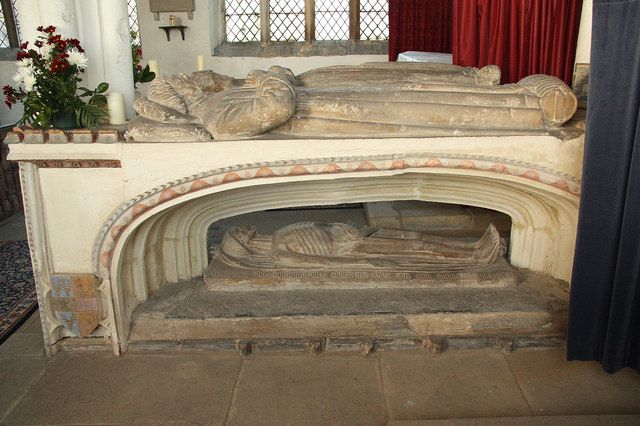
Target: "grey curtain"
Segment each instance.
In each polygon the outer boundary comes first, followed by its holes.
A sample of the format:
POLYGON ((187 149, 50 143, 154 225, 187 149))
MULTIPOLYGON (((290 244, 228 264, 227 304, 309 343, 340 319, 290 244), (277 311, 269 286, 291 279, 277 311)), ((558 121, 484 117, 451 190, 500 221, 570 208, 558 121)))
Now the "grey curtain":
POLYGON ((640 0, 594 0, 589 96, 582 193, 569 313, 568 344, 568 360, 598 360, 609 373, 625 367, 640 369, 640 0))

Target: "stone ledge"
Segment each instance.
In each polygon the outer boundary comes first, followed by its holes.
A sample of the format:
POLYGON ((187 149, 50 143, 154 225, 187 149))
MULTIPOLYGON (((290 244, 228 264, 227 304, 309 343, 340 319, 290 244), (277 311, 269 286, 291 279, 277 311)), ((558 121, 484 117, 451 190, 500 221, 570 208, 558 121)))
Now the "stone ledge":
POLYGON ((28 128, 15 128, 8 133, 4 140, 7 145, 23 143, 26 144, 65 144, 69 143, 80 144, 89 144, 94 143, 111 144, 125 141, 124 135, 119 129, 113 128, 104 128, 96 130, 84 129, 60 130, 62 129, 49 129, 45 130, 28 128))
POLYGON ((17 48, 0 48, 0 61, 4 62, 6 61, 10 61, 12 62, 16 60, 16 56, 17 52, 21 49, 17 48))
POLYGON ((307 42, 263 42, 225 43, 215 48, 215 55, 225 57, 236 57, 240 56, 259 57, 299 57, 322 56, 365 55, 384 55, 388 54, 388 41, 315 41, 311 43, 307 42))

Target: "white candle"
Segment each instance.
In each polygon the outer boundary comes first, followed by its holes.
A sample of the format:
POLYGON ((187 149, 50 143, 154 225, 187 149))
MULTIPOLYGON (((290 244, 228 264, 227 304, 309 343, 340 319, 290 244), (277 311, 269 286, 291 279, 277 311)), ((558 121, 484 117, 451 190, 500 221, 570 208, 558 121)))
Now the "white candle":
POLYGON ((150 71, 154 72, 156 76, 159 76, 160 74, 158 62, 155 60, 150 60, 149 59, 148 64, 150 71))
POLYGON ((204 55, 198 55, 197 58, 197 71, 202 71, 205 69, 204 60, 204 55))
POLYGON ((110 117, 109 118, 110 124, 117 125, 125 124, 126 122, 125 114, 124 97, 122 93, 113 92, 107 95, 107 103, 110 117))

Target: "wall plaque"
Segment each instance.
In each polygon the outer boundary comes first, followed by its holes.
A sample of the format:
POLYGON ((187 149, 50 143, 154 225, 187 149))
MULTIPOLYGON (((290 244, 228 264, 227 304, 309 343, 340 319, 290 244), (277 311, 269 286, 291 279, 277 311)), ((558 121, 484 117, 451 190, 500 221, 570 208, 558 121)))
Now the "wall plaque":
POLYGON ((154 14, 154 19, 157 21, 161 20, 159 16, 160 12, 187 12, 188 19, 193 19, 193 12, 195 9, 194 0, 149 0, 150 7, 150 11, 154 14))

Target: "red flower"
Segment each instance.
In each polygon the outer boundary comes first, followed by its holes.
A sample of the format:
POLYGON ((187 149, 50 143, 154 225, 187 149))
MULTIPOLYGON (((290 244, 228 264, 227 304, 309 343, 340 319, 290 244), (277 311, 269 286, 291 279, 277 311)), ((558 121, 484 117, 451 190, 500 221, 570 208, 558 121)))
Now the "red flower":
POLYGON ((37 29, 37 31, 42 32, 44 32, 44 27, 42 26, 38 26, 37 29))
POLYGON ((11 96, 6 96, 5 104, 7 105, 10 110, 12 106, 12 105, 16 103, 17 103, 17 101, 15 97, 11 96))
POLYGON ((56 31, 56 27, 51 25, 43 29, 43 32, 48 33, 52 33, 56 31))
POLYGON ((46 43, 51 45, 59 43, 61 40, 61 35, 57 34, 56 35, 50 36, 47 41, 48 42, 46 43))
POLYGON ((68 45, 69 46, 76 48, 79 52, 83 52, 85 51, 81 46, 79 40, 75 39, 67 39, 66 42, 68 45))
POLYGON ((11 110, 11 106, 17 102, 16 98, 14 97, 15 93, 15 89, 8 85, 7 85, 3 87, 3 92, 5 96, 5 103, 11 110))
POLYGON ((135 52, 137 56, 140 56, 138 57, 142 58, 143 53, 141 48, 136 48, 135 52))
POLYGON ((67 61, 63 59, 57 59, 63 56, 61 55, 57 58, 52 61, 50 68, 51 73, 55 73, 58 72, 63 73, 67 70, 69 65, 67 61))
POLYGON ((17 52, 16 59, 18 61, 20 61, 24 59, 30 58, 31 56, 29 52, 22 50, 17 52))
POLYGON ((21 44, 20 43, 20 48, 24 50, 27 49, 29 42, 25 42, 21 44))

